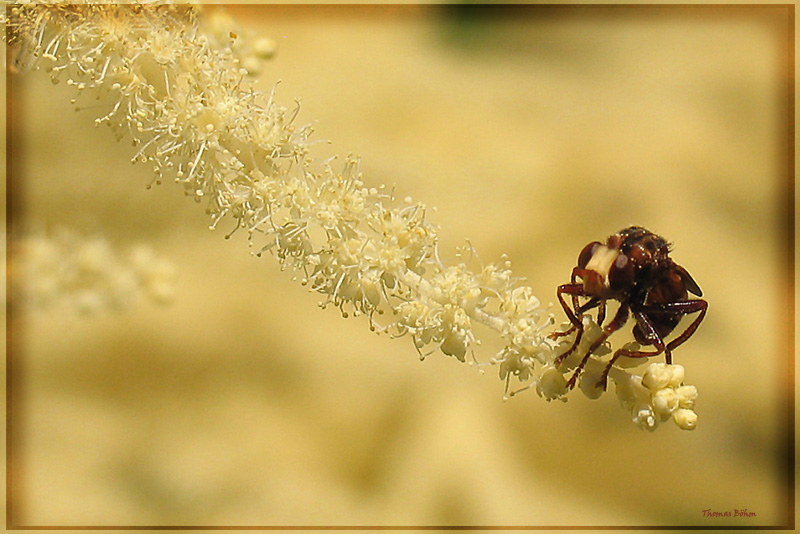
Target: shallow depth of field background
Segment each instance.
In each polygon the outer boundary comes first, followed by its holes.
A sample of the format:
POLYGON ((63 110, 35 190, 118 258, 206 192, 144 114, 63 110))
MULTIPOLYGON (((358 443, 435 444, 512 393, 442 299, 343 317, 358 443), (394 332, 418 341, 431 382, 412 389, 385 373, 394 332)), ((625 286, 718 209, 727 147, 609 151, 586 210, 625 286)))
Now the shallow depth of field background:
POLYGON ((243 235, 223 239, 231 224, 210 233, 204 211, 170 182, 148 191, 149 167, 128 162, 135 149, 91 122, 105 110, 73 111, 71 89, 37 71, 15 81, 18 152, 12 153, 25 196, 17 200, 28 224, 103 233, 119 246, 145 241, 177 265, 179 276, 175 300, 168 308, 145 303, 130 311, 89 318, 54 312, 12 318, 16 376, 13 428, 21 434, 13 453, 15 523, 38 525, 763 525, 785 524, 786 296, 782 208, 786 199, 786 10, 773 8, 632 8, 510 9, 230 7, 244 27, 277 40, 280 50, 260 78, 265 91, 278 79, 277 99, 288 107, 301 96, 300 124, 315 121, 318 155, 358 153, 368 185, 385 184, 437 208, 429 217, 440 226, 443 258, 468 238, 486 263, 506 253, 545 304, 555 301, 555 286, 566 282, 581 247, 631 224, 643 225, 674 241, 673 258, 693 273, 711 307, 699 332, 674 355, 698 390, 699 428, 683 433, 670 421, 652 434, 636 429, 612 392, 593 402, 574 391, 568 403, 547 403, 530 391, 503 403, 503 385, 492 366, 484 373, 437 353, 420 363, 410 340, 370 334, 365 318, 345 319, 278 269, 273 257, 251 258, 243 235), (746 509, 757 517, 705 518, 702 510, 721 512, 746 509))

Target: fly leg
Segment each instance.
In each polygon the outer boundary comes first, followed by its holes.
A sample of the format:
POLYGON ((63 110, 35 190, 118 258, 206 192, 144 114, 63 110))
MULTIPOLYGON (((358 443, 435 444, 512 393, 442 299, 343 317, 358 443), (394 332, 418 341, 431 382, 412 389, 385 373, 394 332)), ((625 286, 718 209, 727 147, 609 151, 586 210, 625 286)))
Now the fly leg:
POLYGON ((604 316, 604 301, 595 297, 590 299, 587 303, 582 306, 573 309, 569 307, 564 297, 565 293, 573 296, 573 304, 577 303, 577 297, 582 296, 586 296, 582 284, 575 284, 559 285, 557 296, 562 307, 571 323, 571 327, 567 331, 554 334, 550 337, 557 338, 577 330, 577 333, 571 347, 565 352, 556 358, 555 363, 557 367, 561 362, 575 351, 581 340, 584 331, 581 319, 583 313, 600 305, 604 316))
POLYGON ((667 365, 672 363, 672 350, 686 341, 692 336, 705 316, 708 306, 706 300, 698 299, 666 303, 662 303, 642 306, 634 315, 645 339, 650 340, 655 347, 654 351, 632 351, 624 349, 617 350, 609 362, 597 386, 606 389, 607 378, 611 368, 619 357, 642 358, 656 356, 664 352, 667 365), (683 333, 667 344, 663 340, 662 336, 658 333, 647 313, 668 313, 684 315, 696 312, 700 313, 683 333))
POLYGON ((594 351, 602 345, 606 341, 608 337, 625 324, 628 318, 629 308, 627 304, 622 303, 612 321, 604 328, 602 333, 592 344, 589 348, 567 383, 567 388, 571 390, 574 386, 578 376, 594 351))

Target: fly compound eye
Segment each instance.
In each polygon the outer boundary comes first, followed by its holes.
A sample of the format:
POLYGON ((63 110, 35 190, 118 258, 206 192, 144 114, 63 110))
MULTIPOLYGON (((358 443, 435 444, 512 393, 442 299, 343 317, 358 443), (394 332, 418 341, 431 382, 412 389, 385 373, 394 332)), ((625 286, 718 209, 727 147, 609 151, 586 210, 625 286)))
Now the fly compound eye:
POLYGON ((578 262, 578 267, 585 268, 596 251, 597 247, 602 245, 600 242, 595 241, 585 246, 582 250, 579 255, 578 262))
POLYGON ((619 254, 610 269, 608 276, 609 286, 615 291, 623 289, 632 285, 635 273, 634 265, 625 254, 619 254))

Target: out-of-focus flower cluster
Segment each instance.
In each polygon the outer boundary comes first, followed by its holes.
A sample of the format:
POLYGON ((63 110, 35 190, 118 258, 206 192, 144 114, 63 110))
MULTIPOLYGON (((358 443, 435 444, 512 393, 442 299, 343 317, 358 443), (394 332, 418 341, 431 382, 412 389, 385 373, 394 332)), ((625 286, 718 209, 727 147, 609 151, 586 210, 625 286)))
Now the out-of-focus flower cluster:
MULTIPOLYGON (((154 182, 175 181, 197 202, 204 204, 214 229, 224 223, 231 233, 244 231, 255 254, 272 253, 283 266, 295 270, 304 285, 325 296, 321 306, 335 306, 345 316, 366 315, 372 330, 396 337, 409 335, 421 357, 438 350, 461 361, 477 361, 473 350, 481 343, 474 326, 483 324, 501 336, 503 346, 492 359, 507 387, 512 376, 535 387, 547 399, 563 397, 563 372, 552 364, 560 344, 546 338, 554 318, 512 273, 506 257, 475 270, 466 261, 447 266, 438 259, 436 228, 428 221, 426 205, 364 184, 357 157, 321 161, 311 153, 311 124, 297 125, 298 105, 291 110, 278 104, 273 91, 257 92, 247 75, 257 72, 254 59, 270 57, 276 47, 268 40, 246 42, 243 32, 223 16, 201 24, 196 6, 136 4, 106 5, 57 2, 48 5, 15 3, 7 4, 8 33, 17 69, 44 68, 53 79, 77 88, 76 102, 85 97, 106 110, 96 123, 110 125, 120 139, 128 134, 139 148, 132 160, 150 163, 156 172, 154 182)), ((584 374, 594 372, 594 357, 584 374)), ((580 385, 589 396, 600 394, 580 385)), ((617 381, 616 367, 610 378, 617 381)))
POLYGON ((207 16, 199 17, 200 31, 209 37, 211 48, 229 48, 239 63, 246 71, 249 76, 255 76, 262 72, 265 61, 274 57, 277 52, 278 45, 274 40, 264 36, 257 36, 239 25, 235 19, 226 11, 222 9, 214 9, 209 12, 207 16))
POLYGON ((13 242, 13 251, 11 269, 16 286, 14 295, 19 298, 18 303, 22 308, 31 311, 55 309, 88 314, 128 308, 143 297, 158 303, 165 303, 171 300, 174 291, 175 269, 171 263, 156 256, 149 246, 137 245, 123 251, 114 247, 102 236, 84 236, 61 229, 51 235, 34 234, 13 242))

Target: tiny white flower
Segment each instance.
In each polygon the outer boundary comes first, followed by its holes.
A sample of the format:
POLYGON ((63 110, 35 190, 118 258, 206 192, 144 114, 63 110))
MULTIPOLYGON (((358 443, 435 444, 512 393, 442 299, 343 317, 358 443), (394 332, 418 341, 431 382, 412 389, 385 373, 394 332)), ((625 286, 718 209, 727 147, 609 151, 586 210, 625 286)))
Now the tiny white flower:
POLYGON ((558 398, 562 398, 567 392, 566 386, 567 382, 563 374, 553 366, 546 366, 540 373, 536 387, 537 393, 549 401, 558 398))
POLYGON ((654 412, 652 407, 648 405, 644 405, 637 408, 634 412, 633 421, 641 428, 649 431, 653 431, 659 426, 659 417, 654 412))
POLYGON ((579 379, 579 387, 586 397, 593 400, 601 397, 605 390, 601 382, 601 378, 606 366, 605 362, 595 359, 591 359, 586 365, 579 379))

